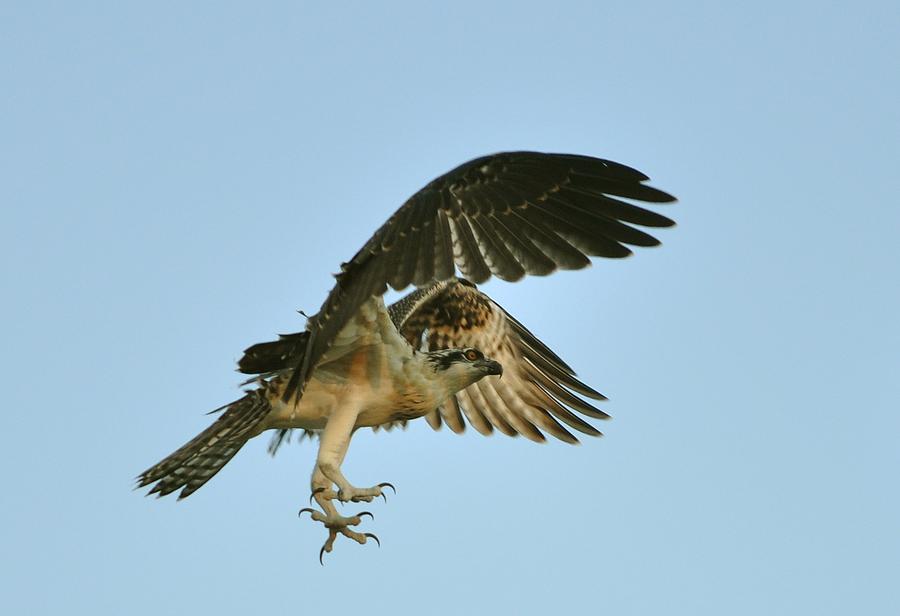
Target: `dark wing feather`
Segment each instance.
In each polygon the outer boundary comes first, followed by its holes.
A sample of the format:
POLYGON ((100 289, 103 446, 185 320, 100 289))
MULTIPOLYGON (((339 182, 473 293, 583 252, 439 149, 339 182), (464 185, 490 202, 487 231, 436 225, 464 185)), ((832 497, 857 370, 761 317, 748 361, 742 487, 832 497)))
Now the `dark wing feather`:
POLYGON ((435 429, 446 423, 456 432, 462 432, 460 409, 479 432, 487 435, 494 428, 507 435, 521 435, 538 442, 545 440, 544 432, 573 444, 578 440, 560 422, 582 433, 595 436, 601 433, 575 413, 604 420, 609 416, 575 394, 602 401, 604 396, 577 379, 572 368, 513 317, 468 281, 452 279, 412 293, 389 308, 395 324, 413 347, 432 349, 474 347, 501 363, 504 369, 503 377, 488 377, 461 391, 426 418, 435 429))
POLYGON ((260 375, 264 378, 279 372, 301 360, 309 337, 309 332, 304 331, 299 333, 280 335, 278 340, 269 342, 259 343, 247 348, 238 363, 238 370, 245 374, 260 375))
POLYGON ((433 273, 436 280, 444 280, 452 277, 455 272, 455 266, 453 250, 453 239, 449 221, 445 212, 439 209, 435 221, 434 271, 433 273))
POLYGON ((517 280, 526 275, 546 275, 558 268, 579 269, 589 264, 591 256, 620 258, 632 253, 626 244, 646 246, 658 243, 655 238, 628 225, 663 227, 673 225, 672 220, 619 199, 623 198, 658 203, 674 201, 673 196, 644 184, 645 175, 629 167, 609 161, 584 156, 530 152, 507 152, 475 159, 430 182, 400 207, 351 260, 343 265, 336 284, 319 311, 308 323, 309 336, 301 356, 292 358, 290 380, 284 392, 285 401, 301 391, 314 368, 341 329, 370 296, 383 294, 389 285, 399 290, 411 284, 421 287, 455 276, 456 268, 477 284, 486 281, 492 274, 506 280, 517 280))

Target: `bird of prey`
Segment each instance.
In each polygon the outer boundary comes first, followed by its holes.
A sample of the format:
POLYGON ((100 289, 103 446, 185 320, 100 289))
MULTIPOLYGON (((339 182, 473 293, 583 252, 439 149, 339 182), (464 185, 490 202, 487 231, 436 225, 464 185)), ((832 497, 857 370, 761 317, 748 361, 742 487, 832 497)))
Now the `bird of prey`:
POLYGON ((321 510, 301 509, 326 528, 329 535, 318 556, 331 551, 338 534, 363 544, 376 535, 352 530, 368 512, 346 517, 339 514, 334 502, 370 502, 392 484, 356 488, 340 469, 354 432, 361 427, 390 427, 423 417, 435 430, 445 424, 456 434, 463 431, 467 422, 485 436, 494 430, 542 442, 546 433, 571 444, 578 441, 568 428, 591 436, 601 433, 582 418, 607 419, 608 415, 583 399, 605 400, 600 393, 577 379, 573 369, 517 320, 475 286, 494 276, 507 281, 587 267, 592 256, 619 258, 632 254, 628 246, 655 246, 660 241, 636 227, 672 227, 673 220, 632 202, 666 203, 675 198, 646 184, 647 175, 625 165, 587 156, 530 152, 505 152, 474 159, 433 180, 404 203, 335 276, 336 283, 317 314, 307 318, 305 330, 247 348, 238 369, 251 376, 245 396, 220 408, 219 419, 189 442, 138 477, 139 487, 154 484, 149 494, 165 495, 180 489, 180 498, 187 497, 211 479, 252 437, 274 429, 273 452, 293 428, 319 436, 319 448, 311 479, 311 493, 321 510), (417 288, 388 308, 382 299, 389 286, 398 291, 412 286, 417 288))

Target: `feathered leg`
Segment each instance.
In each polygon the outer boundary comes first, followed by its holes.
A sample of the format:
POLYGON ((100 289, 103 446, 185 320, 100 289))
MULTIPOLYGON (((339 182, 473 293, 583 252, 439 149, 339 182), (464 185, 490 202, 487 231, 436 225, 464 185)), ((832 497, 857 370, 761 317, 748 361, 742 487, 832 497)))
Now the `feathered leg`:
MULTIPOLYGON (((337 494, 325 494, 322 498, 332 499, 336 498, 342 502, 370 502, 376 497, 380 496, 384 497, 382 488, 391 484, 384 483, 368 488, 358 488, 352 485, 343 474, 340 467, 346 455, 354 429, 358 411, 354 410, 349 405, 335 411, 328 420, 324 430, 320 436, 320 444, 313 478, 315 483, 317 472, 338 486, 337 494)), ((314 490, 321 486, 313 485, 314 490)))
POLYGON ((329 532, 329 536, 322 548, 319 555, 321 563, 324 554, 332 551, 335 539, 340 534, 364 545, 370 537, 380 544, 375 534, 354 532, 348 528, 360 524, 362 516, 367 515, 374 518, 370 512, 362 512, 349 518, 339 515, 333 503, 336 499, 342 502, 368 502, 378 496, 383 496, 382 488, 390 484, 382 484, 369 488, 356 488, 345 478, 340 469, 350 444, 358 412, 350 406, 345 406, 332 414, 320 436, 320 444, 316 463, 311 480, 312 494, 324 513, 308 508, 301 509, 299 513, 309 512, 313 520, 324 524, 329 532), (339 490, 333 490, 335 484, 339 490))

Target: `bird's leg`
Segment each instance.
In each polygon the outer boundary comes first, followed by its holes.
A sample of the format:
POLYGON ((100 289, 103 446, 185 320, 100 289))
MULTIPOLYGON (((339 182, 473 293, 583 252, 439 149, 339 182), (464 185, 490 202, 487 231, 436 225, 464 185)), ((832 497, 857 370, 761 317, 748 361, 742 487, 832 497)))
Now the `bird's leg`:
POLYGON ((371 489, 359 489, 352 486, 339 470, 349 446, 358 413, 354 411, 336 410, 329 419, 320 437, 320 446, 316 464, 311 479, 312 496, 323 510, 321 512, 308 508, 301 509, 300 513, 309 512, 313 520, 322 523, 327 528, 329 535, 319 554, 321 563, 325 553, 331 553, 335 539, 340 534, 361 544, 365 544, 370 537, 380 544, 375 534, 355 532, 348 527, 360 524, 362 516, 367 515, 375 519, 370 512, 363 512, 351 517, 340 516, 334 505, 334 499, 344 502, 370 501, 376 496, 381 495, 381 486, 371 489), (333 490, 335 483, 339 491, 333 490))
POLYGON ((327 489, 322 492, 324 498, 336 498, 342 502, 370 502, 376 497, 380 496, 386 499, 382 490, 388 486, 394 489, 390 483, 382 483, 369 488, 358 488, 352 485, 342 473, 340 468, 349 447, 358 413, 348 405, 333 412, 320 436, 320 443, 316 465, 316 472, 320 472, 327 479, 337 485, 338 489, 337 493, 332 496, 327 489))
POLYGON ((311 502, 314 498, 316 502, 328 516, 337 516, 338 514, 333 502, 338 497, 333 482, 324 475, 317 465, 313 469, 310 485, 311 489, 311 502))

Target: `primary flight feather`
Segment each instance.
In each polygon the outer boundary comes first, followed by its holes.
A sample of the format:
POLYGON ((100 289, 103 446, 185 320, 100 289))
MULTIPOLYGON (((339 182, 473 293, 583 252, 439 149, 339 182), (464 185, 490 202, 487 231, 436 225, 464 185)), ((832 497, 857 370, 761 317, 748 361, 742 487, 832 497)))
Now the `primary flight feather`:
POLYGON ((306 331, 249 347, 238 364, 241 372, 254 376, 255 389, 225 407, 217 420, 195 438, 138 477, 139 486, 154 484, 149 493, 190 495, 218 472, 251 437, 276 429, 272 450, 295 428, 319 435, 319 449, 311 481, 312 495, 322 510, 302 509, 327 528, 329 536, 319 555, 330 552, 339 533, 362 544, 375 535, 353 531, 361 516, 339 516, 333 501, 370 501, 391 484, 358 489, 342 475, 341 466, 354 431, 361 427, 386 427, 424 417, 435 430, 445 423, 454 432, 463 432, 466 421, 484 435, 496 430, 540 442, 548 434, 572 444, 578 441, 569 429, 588 435, 601 434, 580 416, 604 420, 609 416, 583 399, 604 400, 601 394, 577 379, 573 370, 529 330, 476 287, 494 275, 506 281, 588 266, 591 256, 618 258, 631 254, 630 246, 654 246, 660 242, 637 227, 669 227, 673 220, 631 202, 674 202, 672 195, 646 185, 647 176, 619 163, 584 156, 530 152, 507 152, 475 159, 430 182, 400 207, 348 262, 343 263, 335 284, 318 313, 307 319, 306 331), (400 291, 412 285, 418 288, 388 308, 381 299, 389 286, 400 291))

